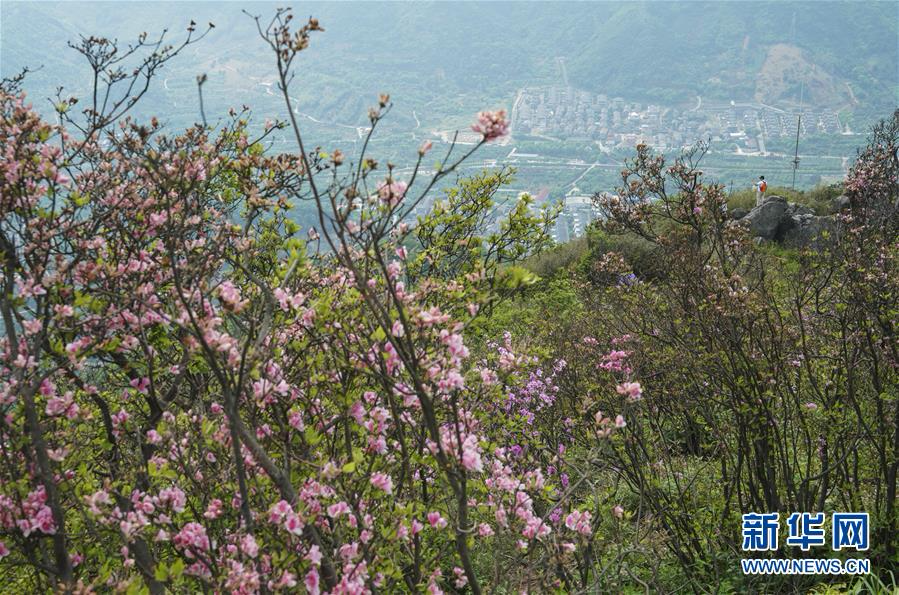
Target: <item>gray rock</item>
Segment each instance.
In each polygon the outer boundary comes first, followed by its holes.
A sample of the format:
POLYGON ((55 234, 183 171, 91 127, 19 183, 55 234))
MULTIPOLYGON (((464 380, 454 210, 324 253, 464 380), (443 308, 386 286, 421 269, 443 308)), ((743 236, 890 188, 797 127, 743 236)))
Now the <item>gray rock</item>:
POLYGON ((851 205, 849 197, 845 195, 842 195, 833 200, 833 211, 836 212, 844 211, 849 209, 851 205))
POLYGON ((835 216, 817 216, 811 208, 793 203, 788 203, 783 197, 771 195, 762 204, 752 209, 744 216, 735 209, 731 212, 731 218, 735 220, 733 224, 747 227, 757 244, 773 241, 792 247, 810 247, 818 250, 831 241, 840 228, 835 216), (825 239, 825 234, 830 239, 825 239))
POLYGON ((838 225, 834 217, 826 216, 803 215, 792 218, 794 225, 785 231, 783 238, 784 244, 793 247, 803 247, 820 248, 835 236, 838 231, 838 225), (826 231, 829 238, 824 238, 826 231))
POLYGON ((813 209, 803 205, 799 205, 794 203, 790 203, 788 207, 788 212, 791 216, 806 215, 815 215, 813 209))
POLYGON ((748 223, 750 231, 753 236, 769 240, 779 239, 782 223, 785 218, 790 226, 792 221, 789 216, 784 217, 788 209, 787 201, 782 197, 773 195, 766 198, 762 204, 752 209, 742 220, 748 223))
POLYGON ((733 220, 739 220, 746 216, 749 212, 749 210, 741 207, 737 207, 729 211, 730 218, 733 220))

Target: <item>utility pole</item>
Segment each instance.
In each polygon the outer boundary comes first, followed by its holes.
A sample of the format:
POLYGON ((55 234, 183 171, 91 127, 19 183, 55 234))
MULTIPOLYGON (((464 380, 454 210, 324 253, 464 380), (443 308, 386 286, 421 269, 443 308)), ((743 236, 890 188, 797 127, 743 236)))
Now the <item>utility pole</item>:
MULTIPOLYGON (((799 111, 797 119, 797 126, 795 146, 793 164, 792 184, 791 188, 795 191, 796 174, 800 160, 798 154, 799 139, 801 128, 801 120, 803 105, 804 79, 802 79, 800 85, 800 98, 799 111)), ((795 19, 795 12, 794 17, 795 19)))
POLYGON ((795 146, 794 157, 793 161, 792 190, 795 190, 796 175, 800 159, 798 155, 799 138, 801 126, 801 111, 798 116, 797 123, 797 128, 795 146))

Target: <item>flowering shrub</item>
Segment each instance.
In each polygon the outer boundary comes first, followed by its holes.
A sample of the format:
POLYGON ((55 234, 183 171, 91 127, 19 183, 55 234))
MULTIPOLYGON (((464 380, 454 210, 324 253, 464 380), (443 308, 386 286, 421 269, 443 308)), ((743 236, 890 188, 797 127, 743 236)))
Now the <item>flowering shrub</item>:
MULTIPOLYGON (((537 289, 537 279, 517 263, 547 244, 553 211, 533 212, 531 198, 522 195, 496 234, 480 235, 496 191, 512 173, 504 170, 461 181, 413 225, 410 214, 478 148, 509 133, 504 111, 480 113, 473 127, 483 140, 455 159, 452 145, 429 180, 418 167, 434 145, 423 143, 408 177, 363 152, 352 157, 307 147, 290 93, 294 62, 321 28, 314 18, 295 28, 290 11, 278 10, 271 21, 257 20, 261 37, 271 48, 288 119, 252 133, 249 111, 232 112, 224 125, 168 134, 156 119, 143 124, 127 117, 159 67, 197 39, 193 24, 184 43, 171 49, 142 40, 133 48, 137 69, 104 79, 119 58, 113 41, 89 37, 78 47, 97 72, 99 101, 74 114, 77 101, 59 99, 55 126, 35 113, 13 79, 0 89, 0 329, 0 577, 24 591, 303 592, 307 593, 620 591, 629 584, 665 586, 663 560, 671 560, 696 590, 724 571, 724 552, 733 551, 740 510, 820 510, 858 501, 876 517, 879 562, 895 556, 897 459, 895 303, 896 289, 895 125, 882 127, 846 182, 853 207, 831 252, 802 255, 806 268, 782 274, 724 214, 722 188, 702 183, 694 152, 670 165, 641 146, 617 197, 601 197, 608 233, 625 231, 658 248, 660 279, 645 283, 614 254, 593 263, 611 283, 583 288, 572 319, 549 319, 551 328, 478 340, 511 297, 537 289), (318 226, 301 232, 288 213, 301 199, 315 204, 318 226), (296 136, 298 154, 274 154, 268 138, 282 128, 296 136)), ((369 112, 372 136, 391 105, 385 94, 369 112)))
MULTIPOLYGON (((573 319, 559 318, 551 353, 566 360, 572 380, 557 397, 562 400, 591 389, 595 367, 628 375, 616 387, 617 397, 638 408, 621 407, 606 391, 595 393, 603 411, 614 405, 624 416, 626 440, 612 443, 604 455, 626 488, 605 486, 629 509, 642 506, 649 512, 637 522, 651 537, 637 538, 630 546, 634 556, 645 556, 644 569, 652 568, 651 558, 669 560, 679 575, 699 588, 724 577, 750 591, 813 587, 814 581, 759 585, 737 574, 741 512, 868 510, 874 527, 871 557, 886 569, 896 556, 897 423, 897 344, 891 320, 896 309, 899 214, 897 199, 899 112, 873 130, 872 138, 847 176, 846 187, 851 209, 834 217, 837 224, 820 249, 792 251, 754 243, 746 230, 727 217, 723 187, 703 177, 699 167, 705 148, 702 144, 671 162, 642 145, 622 172, 622 184, 615 196, 600 193, 594 200, 607 218, 598 225, 608 237, 637 238, 650 248, 654 262, 651 275, 635 276, 626 255, 607 252, 590 255, 591 283, 579 288, 583 306, 573 319), (609 350, 597 360, 596 346, 609 350), (619 337, 614 343, 591 338, 619 337)), ((661 590, 668 588, 659 575, 645 569, 639 578, 661 590)))
MULTIPOLYGON (((341 155, 307 151, 295 120, 289 124, 302 150, 296 155, 266 153, 268 135, 288 124, 270 124, 256 137, 248 128, 249 112, 235 112, 219 130, 199 125, 178 135, 167 134, 156 120, 143 125, 123 115, 140 97, 131 94, 113 108, 95 105, 78 117, 69 111, 75 100, 59 105, 60 125, 46 123, 8 81, 0 95, 2 297, 0 467, 0 554, 5 575, 29 590, 150 590, 346 593, 495 588, 540 589, 561 584, 553 564, 573 564, 578 551, 590 544, 599 513, 576 501, 564 468, 566 445, 577 435, 595 451, 624 420, 598 433, 591 413, 565 420, 564 436, 550 436, 534 418, 556 419, 553 380, 563 361, 546 377, 532 357, 517 353, 511 339, 475 361, 463 331, 505 295, 529 281, 514 263, 545 243, 551 215, 533 216, 523 201, 497 237, 471 240, 486 250, 467 253, 464 268, 444 268, 442 247, 422 246, 438 274, 409 269, 415 227, 400 223, 463 160, 447 161, 431 180, 398 180, 364 153, 351 163, 341 155), (303 235, 287 214, 294 200, 314 201, 321 225, 303 235), (516 571, 503 573, 493 552, 505 547, 516 571)), ((314 19, 293 31, 289 11, 280 11, 260 35, 272 47, 290 120, 295 112, 288 91, 293 61, 319 27, 314 19)), ((475 126, 487 143, 508 133, 504 112, 481 113, 475 126)), ((82 49, 102 71, 114 44, 97 38, 82 49)), ((371 112, 372 132, 390 106, 385 95, 371 112)), ((153 49, 144 64, 159 65, 172 55, 153 49)), ((421 225, 442 227, 439 211, 421 225)), ((478 216, 490 201, 473 201, 478 216)))

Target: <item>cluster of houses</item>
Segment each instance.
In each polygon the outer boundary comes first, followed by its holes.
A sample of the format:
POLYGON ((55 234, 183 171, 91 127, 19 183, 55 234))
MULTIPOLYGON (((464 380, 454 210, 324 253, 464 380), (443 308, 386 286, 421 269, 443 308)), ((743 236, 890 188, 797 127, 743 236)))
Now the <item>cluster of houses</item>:
MULTIPOLYGON (((645 104, 568 87, 542 87, 522 89, 513 109, 512 124, 515 135, 557 140, 594 141, 609 149, 618 148, 629 149, 641 142, 661 150, 674 149, 691 144, 697 139, 710 139, 714 142, 723 142, 737 153, 765 153, 764 140, 769 138, 795 135, 798 113, 751 103, 704 106, 700 100, 694 106, 682 108, 645 104)), ((802 134, 842 134, 844 130, 836 113, 832 110, 807 108, 802 111, 802 134)))
MULTIPOLYGON (((803 109, 799 132, 803 135, 822 134, 828 135, 843 134, 844 130, 837 114, 832 110, 803 109)), ((760 111, 758 116, 762 123, 765 135, 769 138, 779 136, 793 137, 796 133, 797 127, 798 113, 790 113, 767 108, 760 111)))
POLYGON ((661 106, 628 102, 620 97, 610 98, 603 94, 597 94, 568 87, 525 88, 516 102, 512 117, 513 130, 519 135, 572 140, 595 140, 608 143, 613 146, 619 143, 625 145, 642 135, 650 134, 659 130, 662 110, 661 106))
POLYGON ((584 235, 590 223, 600 217, 600 213, 594 204, 592 196, 581 194, 579 190, 575 188, 565 196, 562 209, 550 233, 553 240, 558 244, 565 243, 573 239, 584 235))

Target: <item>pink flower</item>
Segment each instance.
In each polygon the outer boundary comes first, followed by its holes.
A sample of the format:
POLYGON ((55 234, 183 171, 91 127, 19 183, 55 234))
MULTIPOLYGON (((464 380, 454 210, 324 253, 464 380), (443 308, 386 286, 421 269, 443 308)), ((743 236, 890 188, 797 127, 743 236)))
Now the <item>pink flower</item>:
POLYGON ((223 511, 223 502, 219 499, 216 498, 211 501, 208 506, 203 516, 208 519, 215 519, 219 517, 223 511))
POLYGON ((328 515, 332 518, 336 518, 343 514, 349 514, 350 510, 349 506, 346 502, 342 501, 331 505, 327 508, 328 515))
POLYGON ((433 146, 433 142, 429 140, 425 140, 421 145, 418 151, 419 155, 423 156, 429 152, 433 146))
POLYGON ((130 385, 142 394, 147 394, 150 384, 150 380, 146 377, 141 378, 135 378, 130 381, 130 385))
POLYGON ((427 518, 430 525, 434 528, 441 529, 447 527, 447 521, 443 518, 439 512, 433 511, 428 513, 427 518))
POLYGON ((34 319, 36 320, 25 320, 22 324, 26 335, 32 335, 38 333, 41 329, 43 325, 41 320, 34 319))
POLYGON ((298 516, 294 513, 289 513, 286 518, 284 522, 285 530, 294 535, 298 535, 302 534, 304 527, 303 523, 298 516))
POLYGON ((55 313, 61 318, 66 318, 74 316, 74 310, 71 305, 66 304, 64 305, 56 305, 54 308, 55 313))
POLYGON ((163 212, 149 214, 149 220, 150 226, 155 228, 163 224, 167 221, 168 217, 167 213, 163 212))
POLYGON ((124 409, 120 409, 120 411, 111 417, 113 428, 119 428, 127 422, 130 418, 130 414, 126 411, 124 409))
POLYGON ((351 562, 359 557, 359 544, 354 542, 355 543, 348 543, 340 546, 339 550, 339 554, 342 559, 347 562, 351 562))
POLYGON ((591 522, 591 515, 589 511, 582 512, 578 511, 574 511, 566 516, 565 523, 566 527, 583 535, 589 535, 592 533, 591 522))
POLYGON ((300 411, 295 410, 290 412, 288 419, 289 425, 298 431, 303 431, 305 427, 302 415, 300 411))
POLYGON ((304 582, 307 592, 311 595, 320 595, 319 576, 317 569, 311 569, 305 577, 304 582))
POLYGON ((284 311, 288 311, 289 307, 289 301, 290 297, 289 294, 279 287, 274 290, 273 294, 275 298, 279 303, 280 309, 284 311))
POLYGON ((464 572, 462 568, 458 567, 454 567, 453 571, 456 578, 454 582, 455 586, 460 589, 464 588, 468 584, 468 579, 464 572))
POLYGON ((376 488, 388 494, 392 494, 392 481, 391 477, 383 473, 377 472, 372 475, 370 479, 371 484, 376 488))
POLYGON ((401 320, 397 320, 392 324, 391 333, 394 337, 403 337, 405 334, 405 329, 403 324, 401 320))
POLYGON ((380 182, 377 188, 378 196, 382 202, 391 207, 396 206, 403 198, 407 190, 407 184, 404 182, 395 182, 388 180, 380 182))
POLYGON ((284 571, 278 581, 274 583, 269 582, 269 588, 275 590, 291 589, 297 585, 296 576, 292 573, 288 571, 284 571))
POLYGON ((193 551, 206 552, 210 547, 210 542, 205 527, 195 522, 189 522, 173 538, 173 542, 177 548, 183 550, 186 557, 191 558, 195 557, 193 551))
POLYGON ((320 549, 317 545, 311 545, 309 550, 305 557, 312 565, 317 567, 321 565, 322 555, 320 549))
POLYGON ((469 471, 474 471, 478 472, 483 471, 483 464, 477 439, 475 435, 468 435, 464 441, 462 447, 462 464, 465 469, 469 471))
POLYGON ((39 389, 39 391, 42 396, 48 397, 54 395, 56 390, 55 385, 48 379, 46 378, 42 380, 39 389))
POLYGON ((287 515, 293 512, 292 506, 285 500, 282 500, 272 506, 269 512, 269 522, 275 523, 283 521, 287 515))
POLYGON ((244 553, 251 558, 255 558, 258 554, 259 549, 257 543, 255 539, 252 535, 245 535, 241 541, 241 548, 244 553))
POLYGON ((186 495, 179 487, 172 487, 170 488, 166 488, 160 491, 157 500, 158 504, 162 506, 169 506, 173 512, 179 513, 184 511, 186 503, 186 495))
POLYGON ((235 312, 239 312, 248 304, 248 300, 241 300, 241 292, 234 284, 229 281, 225 281, 218 287, 218 295, 227 308, 235 312))
POLYGON ((73 402, 73 397, 71 392, 67 392, 61 397, 53 397, 49 399, 45 408, 45 412, 48 416, 55 417, 65 415, 69 420, 74 419, 79 414, 79 406, 73 402))
POLYGON ((503 109, 496 111, 483 111, 478 114, 477 122, 470 127, 473 131, 482 135, 485 141, 490 141, 505 136, 508 132, 509 124, 506 118, 506 111, 503 109))
POLYGON ((5 543, 6 542, 0 541, 0 559, 4 558, 10 554, 10 552, 5 543))
POLYGON ((630 400, 639 400, 642 395, 642 388, 639 382, 625 382, 616 387, 617 394, 628 395, 630 400))
POLYGON ((615 420, 615 424, 616 428, 622 428, 626 426, 626 423, 622 415, 618 415, 615 420))
POLYGON ((613 515, 617 518, 623 518, 624 509, 619 505, 616 505, 613 509, 613 515))
POLYGON ((102 512, 99 507, 101 505, 109 505, 111 501, 109 493, 101 490, 94 493, 94 494, 86 496, 84 498, 87 505, 92 514, 99 516, 102 512))

